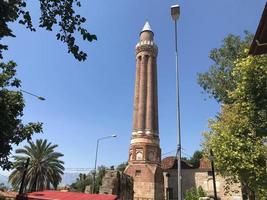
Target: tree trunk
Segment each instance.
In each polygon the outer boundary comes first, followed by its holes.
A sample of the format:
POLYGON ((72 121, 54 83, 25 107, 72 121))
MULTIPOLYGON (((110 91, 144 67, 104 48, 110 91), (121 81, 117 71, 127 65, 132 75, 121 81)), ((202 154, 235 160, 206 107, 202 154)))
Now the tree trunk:
POLYGON ((255 192, 251 190, 249 190, 249 200, 256 200, 255 196, 255 192))
POLYGON ((241 188, 242 192, 242 196, 243 200, 256 200, 256 198, 255 191, 254 191, 249 187, 247 183, 243 183, 241 184, 242 186, 242 190, 241 188))

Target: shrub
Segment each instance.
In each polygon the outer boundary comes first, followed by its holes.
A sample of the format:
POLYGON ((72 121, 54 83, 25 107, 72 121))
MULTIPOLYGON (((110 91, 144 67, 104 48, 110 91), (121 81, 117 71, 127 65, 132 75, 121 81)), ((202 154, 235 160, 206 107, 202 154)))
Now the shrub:
POLYGON ((207 194, 206 193, 200 185, 198 188, 194 187, 186 191, 185 198, 185 200, 199 200, 199 197, 205 197, 207 194))

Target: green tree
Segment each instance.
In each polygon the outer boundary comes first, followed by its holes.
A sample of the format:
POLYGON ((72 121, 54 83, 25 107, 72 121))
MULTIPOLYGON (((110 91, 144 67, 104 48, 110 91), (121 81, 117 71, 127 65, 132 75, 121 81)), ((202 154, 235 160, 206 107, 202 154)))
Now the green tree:
POLYGON ((39 123, 33 123, 23 124, 21 118, 23 115, 23 109, 25 105, 24 103, 23 96, 19 89, 21 85, 21 81, 15 77, 16 71, 16 64, 11 61, 6 64, 0 62, 0 125, 0 167, 4 169, 10 169, 12 163, 9 160, 9 156, 12 149, 12 144, 18 144, 26 139, 30 140, 32 133, 38 133, 42 131, 42 124, 38 122, 39 123))
POLYGON ((93 175, 90 171, 89 174, 85 175, 87 174, 79 174, 79 176, 76 180, 75 182, 70 185, 70 188, 72 191, 83 192, 85 191, 85 187, 88 185, 92 185, 93 179, 93 175))
POLYGON ((120 164, 116 167, 116 171, 117 170, 121 172, 125 172, 124 171, 128 164, 128 162, 124 162, 120 164))
MULTIPOLYGON (((80 61, 86 60, 87 54, 80 50, 75 39, 79 33, 82 39, 91 42, 97 39, 95 35, 89 33, 87 29, 83 26, 86 20, 86 19, 79 14, 76 14, 75 9, 82 6, 79 0, 39 0, 40 4, 40 8, 39 27, 43 28, 49 31, 55 29, 59 30, 57 31, 56 38, 66 44, 68 48, 68 53, 72 53, 74 57, 80 61)), ((0 0, 0 40, 4 37, 15 37, 15 36, 9 26, 10 23, 17 22, 25 26, 32 31, 37 31, 34 27, 30 13, 27 8, 26 0, 0 0)), ((8 46, 0 43, 0 58, 3 58, 2 51, 8 49, 8 46)))
POLYGON ((103 166, 99 166, 96 174, 95 189, 96 193, 99 193, 100 186, 102 185, 102 180, 105 175, 107 168, 108 167, 106 167, 102 165, 103 166))
POLYGON ((267 128, 266 124, 267 116, 267 55, 249 57, 237 60, 234 65, 231 76, 235 82, 235 89, 228 92, 228 97, 232 103, 223 105, 221 113, 215 119, 210 121, 210 131, 204 134, 206 139, 204 145, 207 151, 211 148, 214 153, 216 169, 231 182, 239 181, 243 186, 243 188, 249 192, 250 199, 260 199, 264 200, 267 195, 267 168, 266 164, 267 156, 267 149, 266 142, 267 128))
POLYGON ((7 187, 4 183, 0 183, 0 191, 7 191, 8 188, 7 187))
POLYGON ((54 145, 51 143, 49 143, 45 140, 39 139, 34 143, 30 141, 28 145, 24 146, 24 148, 15 150, 17 155, 14 156, 14 169, 11 173, 9 177, 9 182, 12 184, 13 188, 18 189, 21 183, 22 177, 24 170, 22 170, 27 159, 30 158, 30 162, 28 168, 25 180, 25 189, 29 191, 37 191, 41 190, 48 189, 52 186, 56 189, 61 180, 61 175, 63 174, 64 168, 63 166, 64 162, 58 159, 63 156, 63 154, 56 152, 55 149, 59 145, 54 145))
POLYGON ((199 200, 200 197, 206 197, 206 193, 200 185, 198 188, 194 188, 196 187, 190 189, 186 191, 185 196, 185 200, 199 200))
POLYGON ((198 168, 200 164, 200 159, 204 158, 203 157, 203 152, 201 151, 195 151, 192 157, 191 158, 186 160, 186 162, 192 165, 193 167, 198 168))
MULTIPOLYGON (((252 128, 258 136, 267 136, 267 74, 267 55, 263 55, 259 56, 248 56, 247 58, 236 60, 235 67, 232 73, 232 75, 235 79, 236 88, 233 92, 229 92, 229 97, 234 103, 236 106, 240 107, 240 111, 239 115, 243 115, 247 117, 252 128)), ((248 50, 245 51, 248 52, 248 50)))
POLYGON ((209 56, 213 63, 210 67, 208 71, 203 73, 198 74, 198 83, 211 97, 215 98, 218 102, 225 103, 231 103, 231 100, 228 95, 228 91, 233 91, 236 87, 236 83, 233 78, 232 74, 234 63, 237 59, 244 58, 248 55, 244 50, 245 48, 249 48, 253 38, 253 35, 245 31, 245 36, 243 40, 239 37, 231 34, 226 37, 223 41, 222 47, 218 48, 212 49, 209 56))
MULTIPOLYGON (((41 123, 33 123, 23 124, 21 119, 23 115, 24 104, 23 95, 18 90, 21 85, 21 81, 15 78, 16 70, 16 62, 10 61, 6 63, 0 62, 0 143, 0 167, 4 169, 9 169, 11 166, 11 162, 9 161, 9 157, 13 144, 17 145, 25 139, 30 139, 33 133, 38 133, 42 131, 41 123)), ((87 54, 81 50, 77 44, 76 39, 80 35, 83 40, 91 42, 97 39, 95 34, 90 34, 84 26, 86 19, 74 11, 81 6, 80 0, 39 0, 40 6, 40 14, 38 26, 49 31, 56 29, 56 38, 67 45, 68 53, 71 53, 78 61, 83 61, 87 58, 87 54)), ((3 58, 3 51, 8 49, 8 45, 1 43, 1 39, 8 37, 16 37, 10 27, 10 23, 19 23, 26 26, 30 31, 36 31, 31 18, 30 11, 27 10, 26 0, 0 0, 0 60, 3 58)))
MULTIPOLYGON (((86 186, 91 186, 92 189, 93 185, 93 175, 94 171, 90 171, 87 175, 83 174, 80 174, 76 181, 76 182, 71 185, 71 190, 75 191, 84 192, 86 186)), ((108 168, 102 165, 103 166, 99 166, 96 173, 95 184, 95 189, 96 193, 98 193, 101 185, 102 185, 102 180, 105 175, 105 173, 108 168)), ((128 163, 127 162, 123 162, 116 167, 116 170, 123 172, 126 167, 128 163)), ((114 166, 111 166, 110 169, 114 170, 114 166)))
MULTIPOLYGON (((70 187, 72 191, 84 192, 86 186, 91 186, 92 189, 93 185, 93 175, 94 171, 90 171, 87 175, 83 174, 80 174, 78 178, 76 180, 70 187)), ((99 166, 96 173, 95 184, 95 189, 96 193, 98 193, 101 185, 102 185, 102 180, 105 174, 107 167, 106 167, 102 165, 100 166, 99 166)))

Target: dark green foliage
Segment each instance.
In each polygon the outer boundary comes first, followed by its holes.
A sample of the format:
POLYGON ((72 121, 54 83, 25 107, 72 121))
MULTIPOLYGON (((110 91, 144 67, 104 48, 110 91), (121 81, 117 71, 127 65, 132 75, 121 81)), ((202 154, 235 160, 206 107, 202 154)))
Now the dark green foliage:
MULTIPOLYGON (((47 30, 51 32, 56 25, 59 30, 56 36, 57 39, 67 44, 68 52, 73 54, 73 55, 77 60, 82 61, 86 60, 87 54, 79 49, 79 47, 75 41, 75 37, 77 32, 81 35, 82 39, 91 42, 97 39, 96 35, 90 34, 83 26, 86 20, 85 18, 75 13, 75 7, 80 7, 81 5, 80 0, 40 0, 40 8, 41 14, 39 20, 39 27, 45 28, 47 30)), ((32 31, 36 31, 32 23, 30 12, 26 9, 27 7, 26 0, 0 0, 0 40, 4 37, 15 37, 8 25, 8 23, 17 21, 25 26, 32 31)), ((7 50, 8 46, 0 43, 0 58, 3 58, 2 54, 3 50, 7 50)))
MULTIPOLYGON (((12 149, 12 144, 18 144, 27 138, 29 140, 34 132, 38 133, 42 131, 41 123, 33 123, 23 124, 21 118, 23 115, 24 102, 22 94, 19 90, 21 81, 15 78, 16 70, 16 63, 11 61, 6 64, 4 63, 0 63, 0 139, 0 167, 4 169, 8 169, 11 167, 11 163, 8 158, 12 149)), ((86 52, 81 51, 75 41, 75 37, 77 32, 81 35, 82 39, 90 42, 97 39, 95 35, 91 35, 83 26, 86 20, 85 18, 75 13, 75 7, 80 7, 81 5, 79 0, 39 0, 41 14, 39 20, 39 26, 50 31, 57 27, 59 31, 56 35, 57 39, 68 45, 68 52, 73 54, 75 58, 81 61, 85 60, 87 56, 86 52)), ((32 31, 35 31, 32 21, 30 13, 27 9, 26 0, 0 0, 0 40, 5 37, 15 37, 9 25, 11 23, 17 21, 25 26, 32 31)), ((0 59, 3 59, 3 50, 7 50, 8 46, 0 43, 0 59)))
POLYGON ((123 172, 124 172, 124 171, 128 164, 128 162, 124 162, 120 164, 119 164, 116 169, 117 170, 123 172))
POLYGON ((23 172, 24 174, 24 168, 27 158, 30 158, 30 160, 27 172, 25 179, 25 189, 28 191, 37 191, 46 189, 50 189, 50 186, 53 186, 54 189, 56 189, 61 180, 61 176, 63 173, 64 168, 63 166, 64 162, 58 159, 64 155, 55 151, 55 148, 59 145, 53 145, 52 143, 48 143, 47 140, 37 140, 36 143, 29 141, 29 146, 27 145, 22 149, 17 149, 14 158, 15 162, 14 163, 13 170, 9 177, 9 181, 12 185, 14 189, 18 189, 21 183, 23 172))
MULTIPOLYGON (((87 175, 85 174, 80 174, 76 181, 76 182, 71 185, 71 190, 74 191, 84 192, 85 191, 85 187, 90 185, 92 189, 93 185, 93 175, 94 171, 90 171, 87 175)), ((95 184, 95 189, 96 193, 98 193, 101 185, 102 185, 102 180, 104 176, 106 171, 108 168, 104 166, 99 166, 96 173, 95 184)), ((123 162, 116 167, 116 170, 123 172, 125 169, 128 163, 127 162, 123 162)), ((114 166, 112 166, 108 169, 114 170, 114 166)))
POLYGON ((216 170, 223 176, 228 178, 228 183, 240 182, 245 190, 242 192, 247 192, 251 199, 255 199, 255 194, 260 199, 266 199, 267 186, 266 159, 266 151, 267 115, 267 57, 265 54, 257 56, 249 56, 248 53, 252 36, 246 32, 246 37, 242 40, 236 36, 230 35, 226 37, 221 48, 217 49, 211 51, 211 58, 216 63, 210 67, 209 71, 199 76, 199 84, 218 101, 222 103, 221 107, 221 111, 214 120, 210 120, 209 126, 210 130, 204 133, 206 140, 203 146, 207 153, 212 149, 214 153, 216 170))
POLYGON ((95 189, 96 193, 99 193, 100 186, 102 185, 102 180, 105 175, 105 174, 107 167, 103 166, 100 166, 100 168, 99 166, 96 174, 96 178, 95 189))
MULTIPOLYGON (((73 183, 70 187, 72 191, 84 192, 85 191, 85 187, 90 185, 92 189, 93 185, 93 175, 94 171, 90 171, 87 175, 85 174, 80 174, 75 183, 73 183)), ((102 185, 102 178, 104 177, 107 167, 103 166, 99 166, 96 173, 95 184, 95 189, 96 193, 98 193, 101 185, 102 185)))
POLYGON ((8 188, 7 187, 4 183, 0 183, 0 191, 7 191, 8 188))
POLYGON ((222 105, 221 113, 213 120, 209 123, 210 130, 204 134, 206 140, 203 146, 207 152, 211 149, 213 150, 215 159, 215 166, 217 170, 221 175, 229 177, 229 180, 239 182, 246 187, 250 195, 252 195, 250 199, 256 199, 252 197, 255 194, 259 196, 266 196, 267 190, 267 179, 266 166, 267 154, 266 141, 267 125, 267 97, 266 93, 267 89, 267 55, 261 55, 259 56, 249 56, 246 58, 237 60, 234 67, 232 75, 236 84, 235 90, 229 93, 229 99, 232 99, 233 103, 222 105))
POLYGON ((201 151, 195 151, 192 157, 191 158, 186 160, 186 162, 192 165, 193 167, 198 168, 200 163, 200 159, 204 158, 203 157, 203 152, 201 151))
POLYGON ((236 87, 235 81, 233 81, 232 70, 233 72, 234 62, 238 59, 247 57, 247 52, 244 51, 244 49, 249 48, 253 38, 253 35, 245 31, 245 36, 243 40, 239 37, 231 34, 226 37, 223 41, 222 47, 218 48, 212 49, 209 56, 214 63, 215 64, 211 65, 208 71, 203 73, 198 74, 198 83, 211 97, 215 98, 218 102, 225 103, 231 103, 231 100, 228 95, 228 91, 233 91, 236 87))
POLYGON ((207 194, 206 193, 200 185, 198 188, 194 188, 196 187, 190 189, 186 191, 185 198, 185 200, 199 200, 200 197, 206 197, 207 194))
POLYGON ((85 187, 88 185, 92 185, 93 181, 93 174, 90 172, 88 175, 84 174, 79 174, 79 178, 77 178, 75 183, 71 184, 70 188, 72 191, 83 192, 85 191, 85 187))
POLYGON ((0 63, 0 125, 0 167, 4 169, 10 169, 11 165, 9 158, 10 153, 12 149, 12 143, 17 145, 21 142, 26 139, 30 140, 33 133, 40 133, 42 130, 42 124, 38 122, 39 123, 33 123, 23 124, 21 118, 23 115, 24 102, 22 93, 19 90, 21 81, 15 78, 16 70, 16 63, 11 61, 6 64, 4 63, 0 63))

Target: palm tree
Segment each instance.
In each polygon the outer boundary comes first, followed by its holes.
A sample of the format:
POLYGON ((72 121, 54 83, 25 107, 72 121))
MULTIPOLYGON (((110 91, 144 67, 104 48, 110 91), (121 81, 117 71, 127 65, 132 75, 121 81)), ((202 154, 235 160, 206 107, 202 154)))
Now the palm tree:
POLYGON ((64 168, 63 166, 64 162, 58 159, 64 155, 53 150, 59 145, 55 145, 48 143, 46 139, 44 140, 40 139, 35 142, 29 141, 29 145, 24 146, 24 148, 15 150, 18 155, 14 156, 13 170, 9 177, 9 182, 12 184, 13 188, 18 189, 20 186, 22 178, 24 166, 28 157, 30 160, 27 172, 25 179, 25 183, 24 188, 29 191, 37 191, 46 189, 50 189, 50 186, 52 186, 56 189, 61 180, 61 175, 63 174, 64 168))

